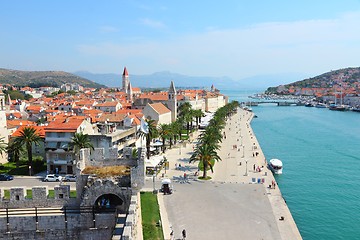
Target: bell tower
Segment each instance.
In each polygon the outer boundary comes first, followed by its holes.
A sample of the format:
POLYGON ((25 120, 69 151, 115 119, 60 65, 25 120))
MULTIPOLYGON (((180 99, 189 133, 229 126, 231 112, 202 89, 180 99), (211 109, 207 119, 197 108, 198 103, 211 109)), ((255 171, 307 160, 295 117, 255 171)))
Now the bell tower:
POLYGON ((170 86, 168 93, 168 106, 171 111, 172 118, 172 122, 176 121, 177 117, 177 93, 175 88, 174 83, 172 80, 170 86))
POLYGON ((126 93, 128 93, 129 77, 128 71, 127 70, 125 66, 124 69, 122 77, 122 91, 126 93))

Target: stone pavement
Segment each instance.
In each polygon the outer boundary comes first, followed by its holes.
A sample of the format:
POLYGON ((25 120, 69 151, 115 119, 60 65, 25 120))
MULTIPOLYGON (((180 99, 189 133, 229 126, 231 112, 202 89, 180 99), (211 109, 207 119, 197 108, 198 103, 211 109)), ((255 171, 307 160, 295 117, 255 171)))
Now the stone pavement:
MULTIPOLYGON (((209 171, 212 181, 200 181, 193 175, 197 170, 197 163, 189 164, 189 158, 192 153, 199 132, 195 133, 189 143, 184 143, 168 150, 165 154, 170 164, 170 169, 159 174, 155 182, 156 188, 160 188, 160 183, 162 175, 173 180, 175 194, 169 195, 158 194, 160 208, 165 239, 169 239, 171 225, 174 230, 176 238, 180 238, 182 228, 186 228, 189 239, 301 239, 300 233, 282 196, 279 188, 273 189, 267 187, 275 180, 272 173, 267 169, 265 158, 250 125, 254 113, 240 109, 237 114, 228 119, 224 133, 224 137, 219 154, 222 161, 215 163, 214 174, 209 171), (185 171, 189 180, 184 182, 183 175, 185 171), (175 169, 175 165, 181 164, 181 168, 175 169), (255 184, 253 180, 262 182, 262 184, 255 184), (279 221, 280 217, 284 217, 284 221, 279 221)), ((145 188, 151 191, 153 187, 153 178, 147 178, 145 188)))

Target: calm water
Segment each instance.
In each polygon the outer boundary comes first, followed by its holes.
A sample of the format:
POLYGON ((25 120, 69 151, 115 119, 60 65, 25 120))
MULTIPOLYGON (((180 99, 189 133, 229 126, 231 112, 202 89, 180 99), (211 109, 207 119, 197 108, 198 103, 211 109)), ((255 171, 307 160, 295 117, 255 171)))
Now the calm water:
MULTIPOLYGON (((360 113, 350 112, 338 112, 324 109, 301 107, 280 107, 270 104, 252 107, 253 112, 259 117, 253 120, 252 125, 258 140, 267 159, 278 158, 282 160, 284 165, 283 175, 276 177, 282 193, 290 209, 299 229, 303 239, 360 239, 360 145, 360 113)), ((243 92, 225 91, 221 92, 229 96, 231 100, 238 100, 243 101, 252 91, 243 92)))

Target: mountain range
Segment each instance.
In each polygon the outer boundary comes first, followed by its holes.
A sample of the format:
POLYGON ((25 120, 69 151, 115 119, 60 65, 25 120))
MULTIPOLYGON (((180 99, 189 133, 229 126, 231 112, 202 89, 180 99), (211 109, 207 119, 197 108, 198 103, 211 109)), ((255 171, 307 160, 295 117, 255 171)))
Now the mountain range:
POLYGON ((27 71, 13 70, 0 68, 0 84, 9 84, 13 86, 18 86, 22 87, 26 86, 35 87, 47 86, 60 87, 62 84, 67 83, 79 84, 85 87, 92 87, 97 88, 104 87, 104 85, 99 84, 84 78, 67 72, 59 71, 27 71))
MULTIPOLYGON (((213 85, 219 89, 224 89, 243 88, 248 89, 261 88, 265 89, 270 85, 277 85, 287 83, 296 79, 300 79, 304 75, 296 74, 287 74, 261 75, 245 78, 238 81, 234 80, 229 77, 188 76, 163 70, 162 72, 156 72, 152 74, 144 75, 128 74, 133 87, 150 88, 168 87, 170 85, 170 81, 174 81, 176 87, 179 88, 187 88, 186 87, 210 89, 211 85, 213 85)), ((113 73, 103 74, 93 73, 85 71, 76 71, 74 74, 101 84, 111 87, 121 87, 122 83, 122 75, 113 73)))

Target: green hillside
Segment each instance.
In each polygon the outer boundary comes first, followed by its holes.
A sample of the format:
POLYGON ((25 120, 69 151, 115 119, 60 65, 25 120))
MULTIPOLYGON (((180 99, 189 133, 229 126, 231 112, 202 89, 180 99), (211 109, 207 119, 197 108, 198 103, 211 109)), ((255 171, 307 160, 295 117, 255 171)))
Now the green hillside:
POLYGON ((337 85, 341 82, 348 87, 353 87, 356 89, 358 88, 360 80, 360 67, 356 67, 354 68, 346 68, 332 71, 322 74, 318 76, 306 79, 288 84, 280 86, 274 87, 269 87, 267 90, 268 93, 278 93, 281 88, 281 92, 291 87, 298 88, 331 88, 336 85, 337 85))
POLYGON ((104 87, 104 85, 101 85, 94 82, 86 79, 66 72, 60 71, 24 71, 4 69, 0 68, 0 84, 9 84, 15 86, 26 86, 35 87, 48 86, 59 87, 65 83, 70 83, 74 84, 76 83, 84 87, 93 87, 95 88, 104 87))

